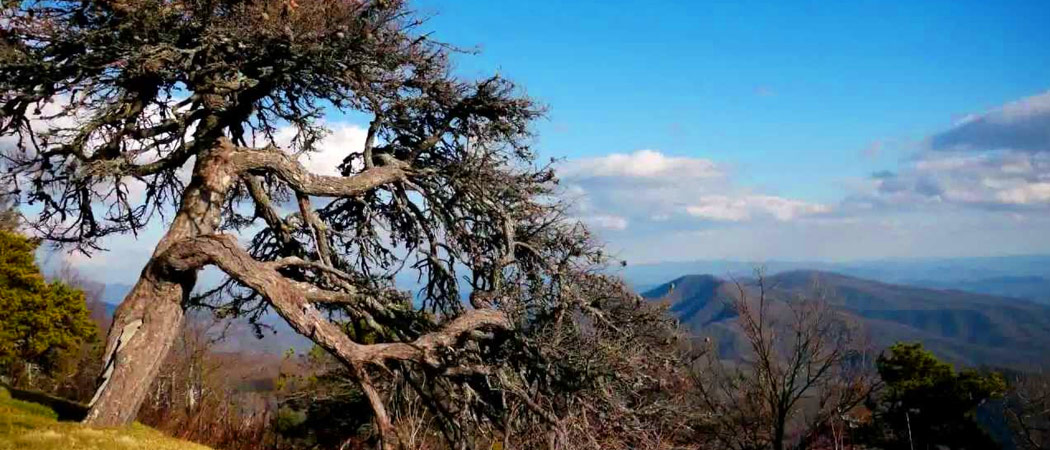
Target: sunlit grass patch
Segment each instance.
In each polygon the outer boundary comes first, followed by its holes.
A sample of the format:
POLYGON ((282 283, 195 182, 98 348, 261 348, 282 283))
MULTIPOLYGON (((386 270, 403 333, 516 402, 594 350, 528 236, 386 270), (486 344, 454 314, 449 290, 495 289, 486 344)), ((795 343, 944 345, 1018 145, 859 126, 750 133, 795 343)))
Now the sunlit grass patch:
POLYGON ((98 450, 107 449, 209 450, 204 446, 168 437, 155 430, 136 423, 128 427, 120 428, 94 428, 86 427, 76 422, 61 422, 57 420, 58 416, 53 410, 43 405, 11 398, 10 394, 6 389, 0 388, 0 450, 98 450))

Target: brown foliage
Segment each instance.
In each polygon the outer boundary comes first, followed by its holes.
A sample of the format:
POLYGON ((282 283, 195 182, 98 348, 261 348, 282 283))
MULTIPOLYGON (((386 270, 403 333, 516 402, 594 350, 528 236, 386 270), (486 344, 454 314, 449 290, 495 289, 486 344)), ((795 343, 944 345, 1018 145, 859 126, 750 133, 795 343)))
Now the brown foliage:
POLYGON ((215 349, 223 324, 202 317, 195 317, 187 321, 164 365, 160 375, 151 386, 149 395, 138 416, 138 420, 169 435, 226 450, 235 450, 274 447, 276 438, 271 429, 273 392, 251 390, 251 382, 260 379, 273 379, 278 361, 263 355, 218 353, 215 349))
POLYGON ((1019 448, 1026 450, 1041 450, 1050 449, 1050 375, 1043 373, 1035 373, 1019 376, 1007 398, 1006 405, 1006 417, 1015 435, 1016 442, 1019 448))
MULTIPOLYGON (((590 313, 565 309, 538 312, 528 333, 504 336, 504 342, 473 350, 479 352, 480 362, 454 364, 437 370, 416 364, 388 365, 388 371, 377 371, 370 374, 389 408, 393 430, 403 448, 490 448, 493 444, 509 448, 676 448, 688 445, 690 405, 683 391, 691 386, 680 350, 684 341, 664 309, 645 303, 620 283, 595 274, 573 282, 581 299, 589 299, 590 313), (531 355, 521 355, 522 348, 531 355)), ((351 427, 355 404, 361 396, 350 372, 319 357, 313 361, 310 381, 297 385, 285 399, 291 406, 335 401, 344 406, 319 409, 327 422, 316 426, 334 426, 330 415, 343 415, 343 437, 334 442, 370 437, 367 430, 357 436, 351 427)))
POLYGON ((739 316, 738 322, 750 350, 742 361, 727 362, 720 359, 714 346, 708 345, 695 357, 698 362, 694 386, 700 414, 697 430, 701 440, 717 447, 742 450, 771 448, 779 450, 795 442, 813 440, 830 431, 835 442, 840 441, 840 432, 862 412, 857 409, 876 385, 874 370, 858 331, 843 314, 831 306, 828 293, 815 286, 810 296, 785 299, 777 295, 773 286, 768 286, 760 270, 753 285, 738 283, 736 295, 731 301, 739 316))

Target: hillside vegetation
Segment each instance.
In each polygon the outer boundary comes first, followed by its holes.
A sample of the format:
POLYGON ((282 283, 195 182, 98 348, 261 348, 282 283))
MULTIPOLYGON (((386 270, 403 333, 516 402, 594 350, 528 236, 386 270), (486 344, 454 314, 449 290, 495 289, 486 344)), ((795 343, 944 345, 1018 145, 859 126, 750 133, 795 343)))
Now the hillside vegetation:
POLYGON ((59 414, 53 409, 41 404, 14 399, 6 389, 0 387, 0 450, 101 450, 117 449, 184 450, 208 450, 208 447, 167 437, 157 431, 137 423, 125 428, 98 429, 84 426, 76 422, 59 421, 59 414))
MULTIPOLYGON (((813 295, 814 290, 822 290, 832 304, 855 319, 876 348, 885 348, 899 341, 920 342, 947 361, 968 366, 989 365, 1021 369, 1046 362, 1047 356, 1044 349, 1050 347, 1050 307, 1025 300, 951 290, 931 289, 891 284, 827 272, 811 271, 789 271, 767 277, 766 284, 772 289, 774 310, 786 314, 784 302, 800 296, 813 295)), ((732 358, 746 351, 735 323, 736 314, 726 303, 738 294, 734 282, 707 275, 692 275, 678 278, 643 294, 651 300, 664 302, 683 325, 696 333, 715 338, 724 356, 732 358)), ((753 280, 740 280, 749 290, 753 280)))

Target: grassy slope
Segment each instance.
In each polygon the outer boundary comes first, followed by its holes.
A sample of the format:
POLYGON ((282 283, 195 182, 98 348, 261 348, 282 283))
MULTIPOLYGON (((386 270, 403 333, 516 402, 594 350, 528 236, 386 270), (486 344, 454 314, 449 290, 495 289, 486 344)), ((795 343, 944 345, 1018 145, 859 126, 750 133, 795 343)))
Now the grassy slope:
POLYGON ((58 422, 58 414, 52 409, 40 404, 13 399, 7 390, 0 388, 0 450, 100 450, 105 449, 208 450, 208 448, 197 444, 170 438, 155 430, 136 423, 129 427, 108 429, 86 427, 74 422, 58 422))

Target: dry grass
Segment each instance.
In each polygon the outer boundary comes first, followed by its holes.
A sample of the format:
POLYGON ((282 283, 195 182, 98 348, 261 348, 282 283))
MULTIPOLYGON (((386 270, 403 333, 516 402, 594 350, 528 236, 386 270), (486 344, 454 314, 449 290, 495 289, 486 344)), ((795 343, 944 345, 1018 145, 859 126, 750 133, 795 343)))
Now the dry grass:
POLYGON ((168 437, 155 430, 136 423, 129 427, 100 429, 86 427, 74 422, 58 422, 58 414, 50 408, 39 404, 12 399, 7 389, 0 388, 0 450, 110 450, 134 449, 179 450, 208 450, 208 447, 168 437))

